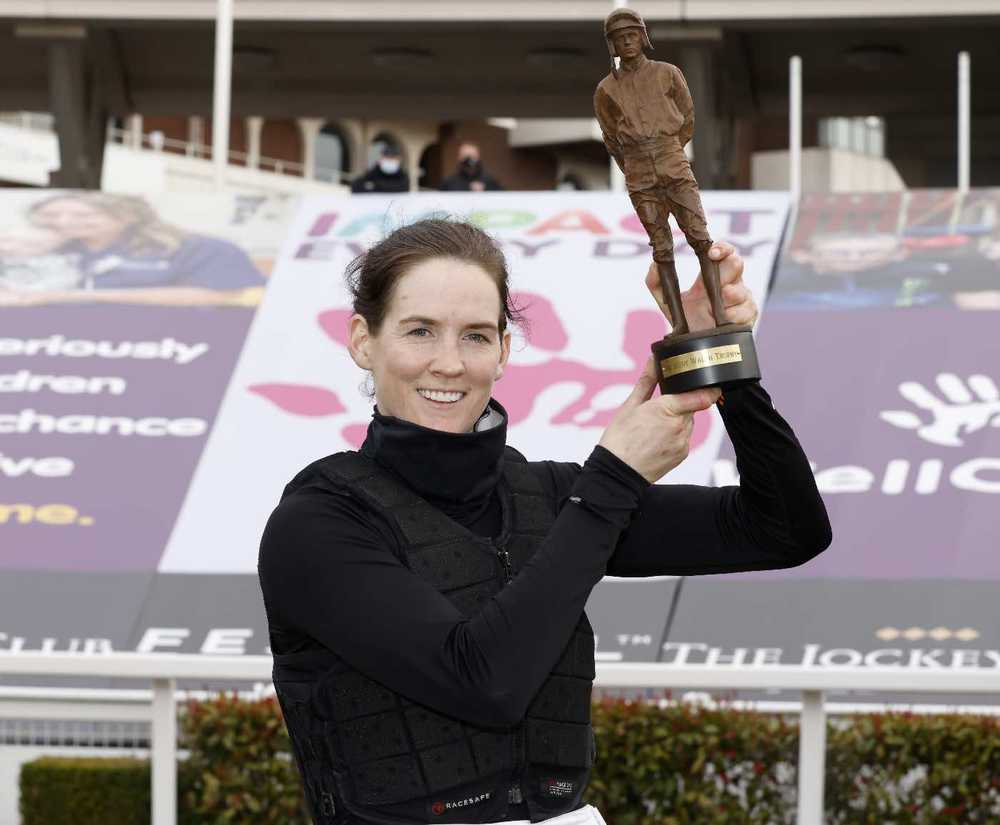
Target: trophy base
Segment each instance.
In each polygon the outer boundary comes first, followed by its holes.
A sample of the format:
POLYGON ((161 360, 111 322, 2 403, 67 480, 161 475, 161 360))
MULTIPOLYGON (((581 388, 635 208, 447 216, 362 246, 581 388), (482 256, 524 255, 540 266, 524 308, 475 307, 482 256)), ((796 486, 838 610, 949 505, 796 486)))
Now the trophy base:
POLYGON ((663 394, 674 394, 706 387, 730 388, 760 380, 760 374, 751 326, 728 325, 698 332, 675 336, 669 335, 651 345, 656 367, 659 386, 663 394))

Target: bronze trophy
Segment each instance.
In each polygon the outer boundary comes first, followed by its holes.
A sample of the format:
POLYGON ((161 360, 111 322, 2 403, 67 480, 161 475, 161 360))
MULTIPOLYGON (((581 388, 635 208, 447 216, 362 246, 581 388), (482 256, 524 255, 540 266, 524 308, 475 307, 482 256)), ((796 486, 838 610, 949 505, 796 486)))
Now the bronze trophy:
POLYGON ((611 59, 611 71, 597 87, 593 104, 608 151, 624 174, 629 196, 650 241, 666 305, 672 320, 672 332, 652 345, 661 393, 677 393, 708 386, 731 387, 758 380, 760 375, 751 327, 726 322, 718 264, 707 255, 712 245, 696 181, 683 150, 694 134, 694 107, 684 76, 675 65, 646 58, 644 50, 653 50, 642 17, 633 10, 620 7, 605 19, 604 30, 611 59), (691 333, 683 310, 674 257, 673 238, 667 217, 672 214, 697 258, 716 327, 691 333))

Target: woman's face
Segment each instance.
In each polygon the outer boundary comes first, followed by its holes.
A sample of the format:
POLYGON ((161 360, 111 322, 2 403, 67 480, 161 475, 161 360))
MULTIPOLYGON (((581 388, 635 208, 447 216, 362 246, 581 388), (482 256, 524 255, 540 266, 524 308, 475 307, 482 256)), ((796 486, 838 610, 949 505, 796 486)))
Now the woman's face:
POLYGON ((109 243, 119 236, 126 227, 127 223, 102 210, 77 199, 67 198, 50 201, 31 212, 31 219, 33 223, 57 234, 65 240, 76 240, 109 243))
POLYGON ((378 408, 382 414, 397 417, 428 428, 455 433, 470 432, 487 405, 495 381, 500 377, 509 355, 510 332, 499 333, 498 322, 501 310, 499 292, 492 278, 480 266, 452 259, 438 258, 419 263, 398 279, 379 333, 373 336, 364 318, 356 314, 351 320, 350 353, 357 364, 373 373, 378 408))

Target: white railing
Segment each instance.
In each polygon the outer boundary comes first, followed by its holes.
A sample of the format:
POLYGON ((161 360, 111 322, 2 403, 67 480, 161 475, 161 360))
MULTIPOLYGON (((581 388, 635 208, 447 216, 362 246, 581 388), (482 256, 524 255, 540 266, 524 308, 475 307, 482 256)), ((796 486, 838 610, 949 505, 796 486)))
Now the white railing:
MULTIPOLYGON (((117 653, 99 655, 23 653, 0 653, 0 675, 122 678, 151 681, 152 694, 130 692, 116 705, 109 691, 82 691, 66 697, 64 691, 38 689, 36 698, 28 696, 23 688, 0 692, 0 716, 29 714, 36 717, 53 714, 50 718, 149 719, 151 729, 152 825, 176 825, 176 681, 185 680, 204 683, 225 681, 268 682, 271 676, 271 658, 264 656, 225 656, 117 653), (97 708, 97 716, 87 716, 90 709, 79 706, 87 701, 97 708)), ((864 668, 772 666, 749 667, 598 662, 595 688, 644 688, 703 689, 724 691, 781 689, 801 693, 797 825, 823 825, 826 716, 825 691, 865 690, 882 693, 981 694, 1000 695, 1000 670, 935 670, 885 666, 864 668)))
MULTIPOLYGON (((136 149, 179 154, 194 159, 211 160, 212 147, 204 143, 167 137, 163 132, 156 130, 146 133, 135 133, 131 129, 109 126, 107 130, 107 142, 120 144, 136 149)), ((0 123, 31 131, 49 133, 54 132, 55 124, 53 116, 47 113, 21 111, 17 112, 0 112, 0 123)), ((300 177, 305 177, 306 168, 303 163, 265 156, 258 156, 253 168, 278 174, 300 177)), ((349 185, 355 176, 339 169, 316 167, 313 171, 312 179, 321 182, 349 185)), ((228 164, 250 167, 250 153, 236 150, 228 150, 228 164)))
MULTIPOLYGON (((207 144, 168 137, 158 130, 136 136, 129 128, 110 127, 107 133, 108 141, 136 148, 184 155, 189 158, 211 160, 212 147, 207 144)), ((303 163, 264 156, 257 156, 255 169, 304 178, 306 169, 303 163)), ((313 173, 313 179, 318 181, 349 184, 354 176, 344 171, 317 167, 313 173)), ((243 166, 249 166, 250 153, 229 149, 228 156, 228 163, 243 166)))

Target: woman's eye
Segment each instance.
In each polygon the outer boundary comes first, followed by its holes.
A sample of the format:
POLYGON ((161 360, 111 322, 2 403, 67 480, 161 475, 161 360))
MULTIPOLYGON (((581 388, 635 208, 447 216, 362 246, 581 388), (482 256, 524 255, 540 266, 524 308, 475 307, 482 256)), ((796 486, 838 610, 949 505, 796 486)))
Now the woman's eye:
POLYGON ((419 337, 423 337, 430 334, 430 331, 426 328, 415 328, 408 333, 408 335, 419 337))
POLYGON ((484 335, 480 333, 469 333, 468 338, 476 343, 489 343, 490 339, 484 335))

